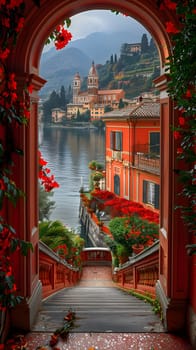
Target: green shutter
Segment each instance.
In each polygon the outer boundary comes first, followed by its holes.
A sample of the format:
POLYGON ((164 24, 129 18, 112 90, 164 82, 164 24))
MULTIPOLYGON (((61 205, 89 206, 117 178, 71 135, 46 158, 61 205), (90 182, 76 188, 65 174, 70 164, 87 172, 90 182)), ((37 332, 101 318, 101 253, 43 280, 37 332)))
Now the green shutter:
POLYGON ((113 151, 114 147, 114 142, 115 132, 111 131, 110 134, 110 147, 113 151))
POLYGON ((157 184, 155 184, 155 208, 158 209, 159 209, 159 198, 160 186, 157 184))
POLYGON ((143 203, 147 203, 147 186, 148 182, 145 180, 143 180, 143 203))
POLYGON ((116 139, 115 145, 116 147, 114 148, 118 151, 121 151, 122 149, 122 132, 116 132, 116 136, 115 141, 116 139))

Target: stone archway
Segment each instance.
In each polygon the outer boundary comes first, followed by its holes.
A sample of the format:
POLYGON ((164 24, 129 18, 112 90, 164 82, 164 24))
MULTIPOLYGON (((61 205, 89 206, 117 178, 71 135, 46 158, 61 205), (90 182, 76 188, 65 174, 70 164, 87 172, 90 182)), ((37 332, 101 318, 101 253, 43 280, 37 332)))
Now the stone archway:
POLYGON ((38 92, 45 82, 39 75, 39 61, 45 40, 60 21, 77 13, 92 9, 115 9, 133 17, 144 25, 154 38, 158 47, 161 63, 161 75, 156 81, 156 87, 160 89, 161 107, 161 196, 160 243, 160 268, 159 281, 157 285, 157 290, 163 309, 165 324, 168 330, 173 331, 184 329, 186 320, 186 312, 188 293, 188 279, 189 275, 188 262, 185 251, 186 237, 186 231, 180 219, 173 210, 176 196, 178 192, 178 186, 175 171, 175 145, 171 133, 170 126, 174 124, 174 112, 173 105, 166 94, 167 80, 164 74, 165 61, 171 52, 171 43, 165 28, 165 22, 172 19, 175 23, 175 18, 170 11, 160 11, 155 2, 145 0, 141 1, 137 0, 122 1, 110 0, 96 0, 92 2, 88 0, 77 0, 73 1, 63 0, 42 0, 40 8, 36 7, 31 0, 27 0, 26 16, 25 25, 19 37, 16 48, 9 62, 10 70, 15 71, 19 82, 23 83, 27 79, 33 84, 34 92, 31 98, 31 116, 28 128, 21 128, 15 135, 20 147, 24 150, 24 158, 15 162, 19 170, 15 176, 18 184, 25 191, 27 200, 19 204, 15 211, 8 214, 13 225, 20 234, 21 238, 31 241, 34 247, 34 253, 31 253, 27 260, 16 257, 17 268, 16 277, 19 287, 19 294, 26 298, 24 303, 18 306, 13 314, 12 323, 24 329, 30 329, 41 299, 41 288, 38 273, 38 235, 37 226, 38 220, 37 207, 37 114, 38 92), (179 277, 183 274, 183 280, 179 277))

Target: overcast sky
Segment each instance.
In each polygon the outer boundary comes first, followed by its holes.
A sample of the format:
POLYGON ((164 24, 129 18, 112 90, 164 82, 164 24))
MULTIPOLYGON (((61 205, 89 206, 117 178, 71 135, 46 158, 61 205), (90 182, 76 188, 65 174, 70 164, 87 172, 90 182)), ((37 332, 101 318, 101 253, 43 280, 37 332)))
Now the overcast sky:
MULTIPOLYGON (((71 25, 68 30, 72 33, 72 41, 79 39, 84 38, 90 34, 96 32, 130 32, 130 34, 137 31, 141 34, 141 27, 142 29, 142 33, 147 33, 146 29, 138 22, 132 18, 121 14, 116 15, 109 10, 93 10, 89 11, 86 11, 78 14, 71 17, 71 25)), ((44 51, 48 51, 55 44, 51 44, 44 47, 44 51)))
POLYGON ((135 20, 133 18, 119 14, 117 15, 109 10, 108 11, 102 10, 94 10, 85 12, 76 15, 71 18, 71 25, 69 29, 73 36, 72 41, 75 40, 80 39, 85 37, 91 33, 96 32, 109 32, 128 31, 132 32, 133 30, 137 31, 139 26, 143 28, 144 32, 146 32, 145 28, 135 20))

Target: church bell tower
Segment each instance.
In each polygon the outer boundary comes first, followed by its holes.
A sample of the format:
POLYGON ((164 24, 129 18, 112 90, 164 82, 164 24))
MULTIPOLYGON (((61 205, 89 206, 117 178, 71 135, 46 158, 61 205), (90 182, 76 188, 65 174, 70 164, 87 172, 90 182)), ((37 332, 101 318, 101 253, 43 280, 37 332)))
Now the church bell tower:
POLYGON ((98 94, 98 74, 94 64, 94 62, 92 62, 92 65, 89 71, 88 78, 88 95, 92 97, 92 100, 97 100, 98 94))
POLYGON ((79 73, 76 73, 73 80, 73 86, 72 84, 73 94, 73 104, 77 104, 78 102, 78 97, 80 92, 81 84, 81 79, 79 73))

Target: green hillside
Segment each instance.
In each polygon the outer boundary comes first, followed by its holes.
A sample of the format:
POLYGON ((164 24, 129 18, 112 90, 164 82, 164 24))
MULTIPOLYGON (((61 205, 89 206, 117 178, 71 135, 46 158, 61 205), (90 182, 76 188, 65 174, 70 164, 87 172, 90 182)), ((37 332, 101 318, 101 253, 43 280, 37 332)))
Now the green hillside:
MULTIPOLYGON (((153 84, 153 80, 159 75, 160 71, 160 63, 157 49, 152 38, 149 43, 146 34, 142 35, 141 42, 137 44, 140 46, 140 51, 136 52, 132 52, 130 51, 134 44, 130 44, 124 43, 121 47, 120 56, 118 59, 116 54, 112 54, 109 60, 104 64, 100 64, 96 66, 98 71, 99 79, 99 89, 120 89, 122 88, 125 92, 125 98, 131 98, 135 97, 139 95, 143 92, 147 92, 154 91, 153 84)), ((86 80, 83 83, 84 88, 86 89, 86 80)))

